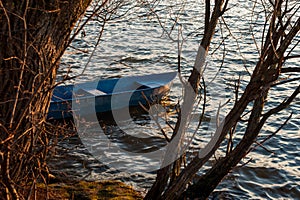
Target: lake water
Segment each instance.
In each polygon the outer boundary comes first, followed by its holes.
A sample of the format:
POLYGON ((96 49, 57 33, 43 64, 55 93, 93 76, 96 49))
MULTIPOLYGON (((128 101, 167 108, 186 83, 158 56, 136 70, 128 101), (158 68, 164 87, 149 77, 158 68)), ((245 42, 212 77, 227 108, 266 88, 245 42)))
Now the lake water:
MULTIPOLYGON (((89 62, 88 61, 101 29, 101 22, 93 21, 84 28, 85 36, 79 35, 71 45, 76 48, 69 48, 62 60, 59 77, 70 71, 70 76, 85 72, 75 81, 82 82, 99 78, 108 78, 164 72, 177 70, 177 48, 178 30, 180 26, 179 40, 183 40, 181 66, 183 77, 188 76, 194 62, 202 32, 201 28, 204 20, 204 2, 200 1, 169 1, 163 1, 153 9, 159 10, 158 15, 161 19, 160 23, 164 25, 166 31, 173 30, 168 38, 161 27, 155 15, 151 15, 148 8, 138 7, 129 10, 126 16, 112 21, 107 24, 99 45, 95 50, 89 62), (173 27, 175 17, 178 17, 178 24, 173 27), (75 49, 87 51, 86 53, 75 49)), ((245 166, 236 168, 222 181, 210 198, 251 199, 300 199, 300 100, 298 96, 293 104, 284 111, 268 120, 259 137, 259 141, 269 134, 276 131, 292 111, 293 116, 284 128, 271 139, 264 144, 264 148, 258 147, 245 158, 241 163, 250 162, 245 166)), ((252 16, 253 2, 244 0, 229 5, 230 9, 224 17, 226 25, 222 22, 218 27, 211 47, 212 51, 207 59, 207 68, 204 75, 206 81, 210 82, 217 72, 218 76, 208 88, 208 97, 212 99, 208 104, 206 118, 211 118, 219 101, 212 98, 216 95, 224 101, 235 98, 233 89, 234 81, 241 77, 241 90, 246 86, 249 76, 258 58, 257 49, 253 40, 253 36, 258 44, 264 22, 264 15, 252 16), (224 48, 227 56, 222 63, 224 48), (220 44, 224 37, 225 45, 220 44), (230 27, 230 32, 226 27, 230 27)), ((125 156, 118 159, 130 160, 123 164, 128 168, 134 167, 141 168, 141 172, 120 171, 109 167, 109 163, 98 162, 87 150, 77 137, 72 137, 60 143, 59 152, 63 152, 56 156, 52 165, 60 174, 63 167, 63 172, 76 178, 84 178, 89 180, 110 179, 116 179, 124 181, 145 192, 151 186, 155 177, 154 173, 146 172, 137 163, 151 164, 151 160, 142 160, 125 156)), ((118 137, 125 132, 140 134, 153 134, 158 132, 156 124, 148 114, 139 112, 123 123, 121 129, 110 122, 104 123, 105 129, 113 136, 118 137)), ((292 82, 285 85, 279 85, 269 93, 273 97, 268 99, 267 108, 277 105, 298 86, 300 82, 292 82)), ((168 115, 170 119, 170 123, 174 122, 175 115, 172 110, 176 103, 182 99, 181 83, 177 78, 174 82, 169 98, 166 102, 169 109, 168 115)), ((188 152, 198 151, 209 139, 212 130, 204 123, 202 127, 204 134, 197 133, 188 152)), ((286 67, 299 66, 299 59, 294 59, 287 63, 286 67)), ((196 125, 196 119, 198 115, 195 109, 195 118, 188 130, 192 133, 196 125)), ((233 104, 232 100, 222 111, 222 115, 226 114, 233 104)), ((240 134, 245 128, 245 123, 238 127, 240 134)), ((294 49, 296 55, 300 53, 300 46, 294 49)), ((136 147, 137 148, 146 149, 148 145, 136 147)), ((256 11, 261 11, 258 3, 256 11)), ((123 8, 122 12, 132 5, 123 8)), ((294 77, 298 74, 288 74, 294 77)), ((289 75, 282 75, 283 79, 289 75)), ((237 140, 241 137, 237 134, 237 140)))

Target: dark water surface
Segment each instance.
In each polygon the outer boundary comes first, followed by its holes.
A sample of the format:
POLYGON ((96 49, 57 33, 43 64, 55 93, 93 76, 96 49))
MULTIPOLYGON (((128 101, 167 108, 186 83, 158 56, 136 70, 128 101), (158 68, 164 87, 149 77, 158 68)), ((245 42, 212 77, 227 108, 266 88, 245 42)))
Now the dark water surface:
MULTIPOLYGON (((246 166, 236 168, 222 181, 210 198, 249 199, 300 199, 300 100, 298 96, 294 103, 284 111, 271 118, 261 132, 258 141, 262 141, 266 136, 276 131, 292 112, 293 115, 288 124, 271 139, 264 143, 264 147, 258 147, 245 158, 239 165, 248 162, 246 166)), ((82 82, 95 79, 97 77, 106 78, 173 71, 177 71, 177 42, 173 41, 164 34, 155 16, 146 14, 148 9, 135 8, 130 11, 132 15, 109 23, 106 28, 103 37, 83 75, 75 81, 82 82)), ((264 21, 264 14, 252 17, 253 2, 244 0, 229 5, 230 9, 224 17, 230 30, 226 29, 224 23, 217 28, 215 39, 212 45, 212 49, 219 49, 207 57, 207 68, 204 75, 207 82, 211 81, 215 74, 219 75, 208 88, 208 95, 212 100, 216 95, 224 101, 234 98, 233 81, 241 77, 241 88, 245 87, 258 56, 252 37, 256 37, 258 43, 264 21), (218 48, 221 36, 225 37, 226 47, 218 48), (226 57, 222 69, 219 71, 222 62, 223 48, 226 48, 226 57), (250 29, 254 31, 253 36, 250 29)), ((84 178, 89 180, 106 179, 117 179, 125 181, 142 191, 148 190, 155 178, 154 173, 144 171, 141 164, 141 172, 132 173, 111 168, 107 162, 101 163, 91 155, 77 137, 72 137, 60 143, 59 153, 52 165, 60 173, 64 173, 77 178, 84 178)), ((158 14, 167 30, 171 30, 174 21, 165 18, 178 16, 182 29, 182 35, 185 39, 182 49, 181 67, 184 76, 188 75, 193 64, 201 37, 204 11, 203 1, 186 1, 183 11, 167 5, 177 3, 182 5, 181 1, 164 2, 154 9, 161 10, 158 14)), ((93 48, 99 32, 99 22, 92 22, 85 28, 86 36, 77 38, 72 45, 83 50, 88 50, 88 55, 70 48, 63 59, 61 70, 62 75, 70 69, 72 75, 81 73, 93 48)), ((147 113, 137 112, 132 115, 132 119, 124 120, 121 130, 110 121, 101 120, 103 130, 113 139, 121 138, 124 145, 132 142, 130 137, 125 138, 124 133, 147 134, 153 136, 159 132, 156 124, 147 113)), ((270 108, 284 100, 300 82, 293 82, 285 85, 280 85, 271 91, 266 107, 270 108)), ((204 122, 201 133, 197 133, 191 145, 190 152, 198 151, 209 139, 213 129, 209 123, 204 122)), ((174 123, 173 107, 181 97, 181 85, 177 77, 167 101, 169 112, 170 124, 174 123)), ((126 156, 118 158, 125 160, 124 166, 128 168, 139 167, 138 163, 151 164, 151 160, 143 160, 126 156)), ((219 103, 218 99, 208 103, 207 114, 208 122, 219 103)), ((188 130, 193 134, 199 114, 195 111, 194 118, 188 130)), ((149 146, 143 145, 135 140, 131 148, 146 150, 149 146)), ((299 60, 295 59, 285 65, 287 67, 299 66, 299 60)), ((178 25, 171 34, 174 40, 178 38, 178 25)), ((223 117, 232 106, 233 100, 222 111, 223 117)), ((244 123, 237 128, 241 132, 246 128, 244 123)), ((163 145, 163 141, 157 137, 156 145, 163 145)), ((300 53, 299 46, 294 49, 296 54, 300 53)), ((258 4, 256 10, 261 11, 258 4)), ((285 74, 282 78, 289 77, 285 74)), ((237 140, 241 137, 237 135, 237 140)))

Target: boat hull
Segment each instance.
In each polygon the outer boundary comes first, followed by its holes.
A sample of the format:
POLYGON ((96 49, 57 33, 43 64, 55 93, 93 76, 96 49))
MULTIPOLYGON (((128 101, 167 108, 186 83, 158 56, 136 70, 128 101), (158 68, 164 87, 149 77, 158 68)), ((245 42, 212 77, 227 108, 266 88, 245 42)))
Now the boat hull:
POLYGON ((73 112, 78 112, 78 110, 73 110, 72 103, 76 103, 76 107, 80 109, 80 114, 88 115, 92 112, 100 113, 103 112, 108 112, 114 110, 122 109, 126 107, 137 106, 141 104, 145 105, 160 101, 162 97, 166 95, 169 92, 172 81, 176 76, 177 73, 172 72, 161 74, 120 78, 122 79, 115 79, 101 80, 96 84, 91 84, 59 86, 54 89, 53 95, 47 118, 56 120, 68 118, 73 118, 73 112), (83 88, 84 90, 77 88, 83 88), (96 92, 93 88, 96 88, 96 92), (90 108, 92 104, 93 108, 90 108))

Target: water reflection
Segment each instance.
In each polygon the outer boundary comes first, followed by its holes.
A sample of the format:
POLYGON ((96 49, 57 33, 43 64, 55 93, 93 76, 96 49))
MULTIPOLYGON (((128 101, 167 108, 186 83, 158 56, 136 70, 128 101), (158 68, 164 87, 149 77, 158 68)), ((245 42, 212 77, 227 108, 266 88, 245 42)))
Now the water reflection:
MULTIPOLYGON (((141 137, 137 137, 129 134, 125 131, 121 129, 117 125, 111 112, 105 113, 98 113, 97 116, 100 126, 105 134, 109 139, 111 141, 117 144, 122 149, 129 152, 136 153, 146 153, 155 151, 162 148, 162 147, 166 146, 167 142, 165 138, 161 136, 141 137)), ((128 119, 124 118, 122 123, 127 124, 127 126, 130 126, 130 121, 132 121, 139 126, 145 126, 151 124, 151 117, 147 111, 140 107, 130 107, 130 114, 132 118, 128 119)), ((119 111, 119 113, 124 113, 124 111, 119 111)), ((145 128, 143 131, 147 131, 145 128)), ((129 128, 131 127, 126 127, 129 128)))

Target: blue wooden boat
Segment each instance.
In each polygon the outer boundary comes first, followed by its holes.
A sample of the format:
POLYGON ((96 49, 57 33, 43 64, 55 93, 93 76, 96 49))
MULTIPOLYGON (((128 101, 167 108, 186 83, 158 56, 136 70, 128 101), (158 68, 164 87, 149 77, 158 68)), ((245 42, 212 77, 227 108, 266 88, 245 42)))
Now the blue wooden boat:
MULTIPOLYGON (((72 85, 64 85, 58 86, 54 89, 47 118, 50 119, 56 119, 72 118, 72 110, 75 107, 78 109, 78 101, 80 104, 80 110, 97 112, 106 112, 132 106, 136 106, 159 100, 168 93, 173 80, 176 76, 178 72, 166 72, 168 73, 155 74, 140 76, 134 76, 118 78, 100 80, 83 83, 72 85), (77 104, 72 106, 72 102, 77 104), (93 109, 88 108, 93 105, 93 109)), ((88 112, 84 114, 89 114, 88 112)))

